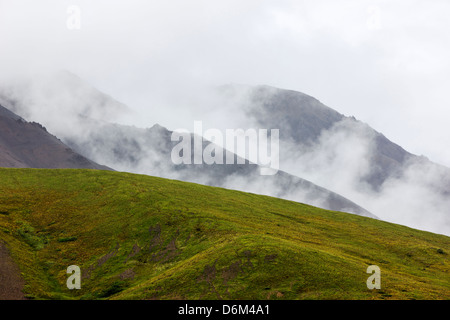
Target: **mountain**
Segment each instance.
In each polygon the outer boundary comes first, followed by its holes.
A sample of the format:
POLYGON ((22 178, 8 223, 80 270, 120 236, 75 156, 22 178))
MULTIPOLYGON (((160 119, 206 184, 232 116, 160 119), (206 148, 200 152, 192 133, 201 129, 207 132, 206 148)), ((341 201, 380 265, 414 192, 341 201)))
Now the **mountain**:
POLYGON ((0 90, 0 101, 9 101, 8 107, 20 115, 32 113, 34 118, 46 126, 75 151, 92 160, 112 167, 116 170, 147 174, 285 198, 329 209, 355 213, 372 214, 380 219, 442 234, 450 234, 450 169, 432 162, 423 156, 414 155, 368 125, 352 116, 346 116, 325 105, 315 98, 301 92, 266 86, 225 85, 215 89, 192 93, 193 98, 180 99, 196 113, 196 118, 216 121, 208 123, 208 127, 280 129, 280 169, 277 175, 272 177, 261 177, 255 165, 173 165, 170 159, 170 151, 174 144, 170 138, 172 132, 158 125, 148 129, 112 124, 113 118, 128 109, 110 97, 93 90, 78 89, 88 87, 78 77, 68 82, 66 73, 61 81, 38 82, 39 92, 51 91, 49 96, 28 94, 35 85, 16 90, 0 90), (69 105, 69 111, 58 114, 58 106, 62 103, 69 105), (82 97, 69 94, 73 91, 83 93, 82 97), (99 105, 101 112, 96 111, 97 101, 103 101, 99 105), (57 88, 45 89, 48 84, 57 88), (75 88, 64 88, 68 83, 75 88))
MULTIPOLYGON (((279 170, 275 175, 260 175, 261 167, 248 161, 244 164, 238 164, 237 156, 226 150, 222 151, 224 155, 230 154, 235 159, 234 164, 194 164, 192 153, 191 158, 191 164, 173 164, 171 157, 171 153, 177 142, 171 140, 172 132, 161 126, 155 125, 149 129, 145 129, 115 124, 110 124, 86 119, 82 122, 85 128, 83 137, 69 134, 63 136, 64 141, 75 150, 90 158, 113 167, 117 170, 151 175, 214 186, 273 196, 305 203, 331 210, 348 212, 375 218, 375 216, 350 200, 306 180, 279 170)), ((210 141, 204 141, 203 146, 209 145, 210 141)), ((192 134, 190 139, 194 139, 192 134)))
POLYGON ((261 85, 260 86, 227 85, 218 88, 216 92, 218 97, 216 105, 233 106, 233 111, 245 115, 247 127, 280 128, 280 168, 290 174, 303 177, 356 202, 382 219, 445 234, 450 234, 450 168, 434 163, 423 156, 417 156, 407 151, 368 125, 352 116, 346 116, 325 105, 315 98, 300 92, 261 85))
MULTIPOLYGON (((249 90, 249 100, 245 111, 248 116, 256 121, 259 126, 267 128, 280 128, 280 139, 286 142, 292 142, 299 148, 305 150, 313 148, 318 144, 323 133, 332 129, 338 124, 346 121, 350 130, 355 131, 361 128, 363 132, 359 132, 371 137, 374 141, 373 157, 370 158, 369 171, 366 175, 362 177, 362 181, 367 182, 373 189, 378 190, 388 177, 398 174, 406 163, 416 157, 388 139, 382 134, 376 131, 352 117, 347 117, 328 107, 315 98, 300 92, 276 88, 268 86, 255 86, 249 90)), ((221 88, 229 93, 233 91, 232 87, 221 88)))
POLYGON ((14 113, 0 105, 0 167, 33 168, 86 168, 93 169, 110 170, 110 168, 98 164, 75 152, 70 148, 54 136, 47 132, 46 128, 35 122, 28 122, 14 113))
POLYGON ((346 213, 329 211, 287 200, 220 188, 149 176, 101 170, 18 169, 0 168, 0 239, 17 268, 9 268, 11 274, 18 268, 24 283, 23 289, 26 299, 229 299, 234 300, 307 299, 449 299, 449 237, 413 229, 379 220, 346 213), (370 275, 366 269, 371 265, 379 266, 381 274, 381 289, 368 290, 366 283, 370 275), (67 270, 72 264, 81 268, 80 290, 69 290, 66 285, 69 277, 67 270))
POLYGON ((172 132, 161 126, 155 124, 152 128, 145 129, 111 123, 114 115, 127 113, 129 109, 109 96, 84 83, 80 78, 66 71, 52 76, 45 77, 41 80, 11 85, 0 88, 0 100, 19 115, 28 115, 50 127, 62 141, 75 151, 85 157, 119 171, 139 173, 227 188, 269 195, 306 203, 328 209, 348 212, 376 218, 376 216, 352 201, 302 178, 280 171, 275 176, 260 176, 260 166, 249 163, 242 165, 238 164, 214 165, 174 165, 171 159, 171 152, 176 143, 171 141, 172 132))

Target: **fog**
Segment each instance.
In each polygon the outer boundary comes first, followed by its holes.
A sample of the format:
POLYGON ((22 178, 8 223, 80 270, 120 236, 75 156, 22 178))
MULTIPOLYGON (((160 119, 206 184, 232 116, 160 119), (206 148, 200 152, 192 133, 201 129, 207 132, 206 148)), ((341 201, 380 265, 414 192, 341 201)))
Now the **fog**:
POLYGON ((365 124, 359 123, 360 127, 355 129, 355 124, 346 119, 337 124, 330 130, 323 132, 317 145, 308 150, 300 150, 294 146, 284 148, 290 156, 284 158, 281 167, 290 173, 303 177, 344 196, 359 204, 383 220, 400 224, 419 229, 450 235, 450 210, 449 185, 450 170, 432 163, 423 158, 407 163, 401 173, 390 177, 376 190, 366 182, 364 178, 371 173, 370 160, 375 157, 375 138, 372 132, 368 131, 365 124))
POLYGON ((1 0, 0 5, 0 38, 2 45, 0 60, 2 75, 33 70, 68 69, 139 112, 141 116, 121 121, 147 127, 157 120, 172 129, 189 126, 198 116, 191 106, 184 105, 182 97, 191 87, 229 83, 266 84, 305 92, 347 115, 355 115, 415 154, 422 154, 439 163, 450 165, 450 151, 444 147, 450 137, 447 129, 449 72, 448 52, 450 47, 448 14, 450 5, 447 1, 341 1, 324 0, 320 1, 188 1, 100 1, 18 0, 1 0), (72 4, 80 9, 80 29, 68 29, 72 16, 67 11, 72 4))
MULTIPOLYGON (((344 121, 323 134, 312 150, 301 150, 285 141, 281 169, 310 180, 350 199, 383 219, 435 232, 449 234, 447 197, 431 181, 440 181, 442 174, 434 165, 412 163, 401 177, 388 179, 377 193, 359 179, 370 170, 368 163, 373 151, 373 135, 364 129, 366 123, 411 153, 424 155, 434 162, 450 166, 450 149, 446 148, 450 137, 448 126, 450 98, 448 90, 450 84, 448 54, 450 50, 450 3, 446 1, 333 1, 329 0, 315 1, 180 1, 117 1, 1 0, 0 5, 0 84, 3 92, 22 101, 21 117, 44 124, 56 136, 63 137, 67 131, 86 140, 91 134, 87 118, 150 129, 156 123, 173 130, 181 127, 192 131, 195 120, 203 121, 205 128, 250 128, 256 126, 243 113, 240 104, 219 101, 205 89, 230 83, 253 85, 265 84, 307 93, 339 112, 360 119, 359 129, 350 131, 344 121), (83 79, 78 82, 72 76, 52 77, 58 70, 67 70, 83 79), (94 88, 108 94, 115 102, 98 93, 94 88), (71 5, 78 9, 79 13, 69 10, 71 5)), ((150 148, 142 153, 140 161, 115 163, 118 170, 138 172, 165 171, 164 159, 156 160, 150 148)), ((229 186, 246 185, 243 181, 226 181, 229 186)), ((258 192, 266 193, 270 186, 259 186, 258 192)), ((98 158, 97 162, 114 160, 98 158)))

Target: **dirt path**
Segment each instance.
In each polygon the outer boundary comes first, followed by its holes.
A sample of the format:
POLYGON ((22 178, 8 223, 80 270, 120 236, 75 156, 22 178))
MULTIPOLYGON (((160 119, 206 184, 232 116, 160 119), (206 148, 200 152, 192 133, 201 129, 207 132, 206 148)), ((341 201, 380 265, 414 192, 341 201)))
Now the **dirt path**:
POLYGON ((22 292, 24 282, 21 276, 19 269, 10 256, 7 248, 0 241, 0 300, 24 300, 25 298, 22 292))

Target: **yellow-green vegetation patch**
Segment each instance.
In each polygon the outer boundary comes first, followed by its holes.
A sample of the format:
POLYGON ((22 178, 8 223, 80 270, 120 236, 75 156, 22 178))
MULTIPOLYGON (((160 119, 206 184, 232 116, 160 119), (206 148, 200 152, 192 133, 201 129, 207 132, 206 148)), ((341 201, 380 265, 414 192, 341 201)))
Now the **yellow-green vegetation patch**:
POLYGON ((26 283, 24 291, 28 298, 43 299, 410 299, 450 299, 449 241, 448 237, 356 215, 325 210, 303 204, 265 196, 142 175, 92 170, 0 169, 0 240, 6 244, 26 283), (381 289, 367 289, 366 280, 371 275, 365 272, 369 265, 377 265, 381 271, 381 289), (81 289, 69 289, 66 284, 68 277, 67 268, 74 265, 81 269, 81 289))

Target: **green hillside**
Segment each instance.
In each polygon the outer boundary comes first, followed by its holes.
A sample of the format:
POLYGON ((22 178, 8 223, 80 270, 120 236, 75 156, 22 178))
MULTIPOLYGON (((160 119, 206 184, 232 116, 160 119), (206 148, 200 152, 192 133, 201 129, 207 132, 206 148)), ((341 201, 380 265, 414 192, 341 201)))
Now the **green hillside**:
POLYGON ((450 299, 450 238, 360 216, 324 210, 302 204, 270 197, 135 174, 90 170, 0 169, 0 241, 6 244, 26 283, 24 290, 27 298, 46 299, 450 299), (66 268, 71 265, 78 265, 82 271, 81 290, 68 290, 66 268), (381 289, 369 290, 366 285, 368 265, 381 267, 381 289))

